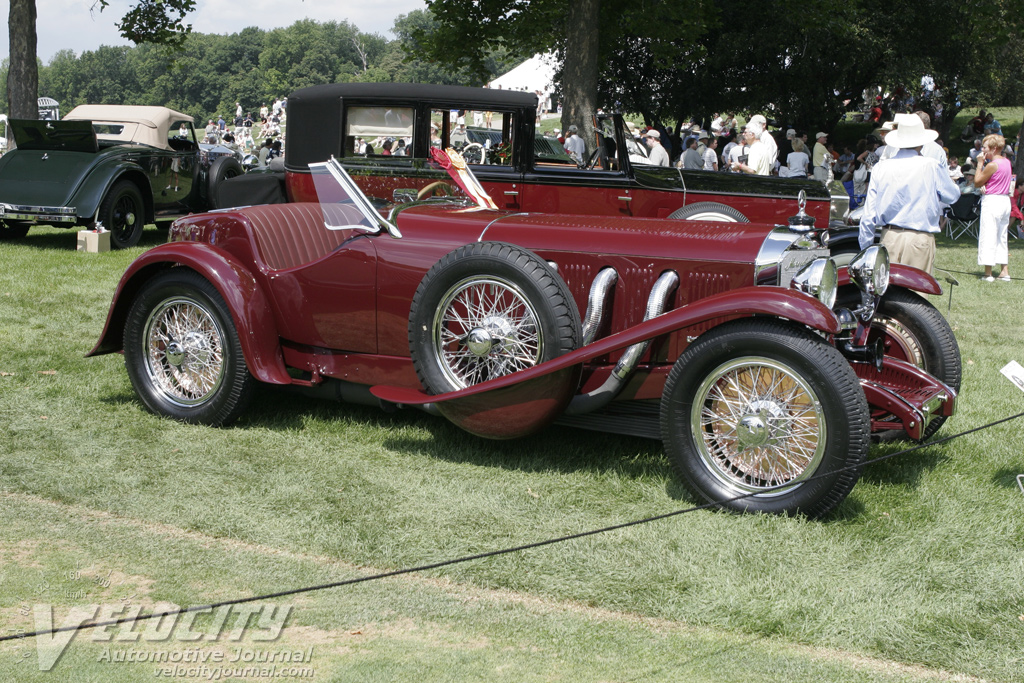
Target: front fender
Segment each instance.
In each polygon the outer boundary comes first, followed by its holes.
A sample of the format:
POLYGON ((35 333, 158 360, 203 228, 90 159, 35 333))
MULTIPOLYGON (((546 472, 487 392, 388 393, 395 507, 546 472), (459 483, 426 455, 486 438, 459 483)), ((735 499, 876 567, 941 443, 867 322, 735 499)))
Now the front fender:
POLYGON ((147 222, 153 221, 153 192, 147 175, 138 165, 124 159, 108 159, 98 164, 93 168, 75 191, 69 202, 70 206, 76 207, 76 213, 81 218, 89 218, 95 215, 104 197, 115 182, 123 177, 131 180, 140 188, 147 211, 147 222))
MULTIPOLYGON (((925 271, 899 263, 891 263, 890 268, 890 286, 897 286, 926 294, 937 295, 942 293, 941 287, 936 279, 925 271)), ((848 266, 843 266, 838 269, 838 287, 853 285, 849 273, 848 266)))
POLYGON ((209 244, 189 242, 164 244, 150 250, 134 261, 122 277, 115 292, 104 329, 96 346, 86 356, 91 357, 123 350, 123 332, 129 309, 141 287, 155 275, 171 267, 187 267, 199 273, 217 289, 229 308, 249 370, 259 381, 275 384, 291 384, 291 379, 284 363, 275 322, 269 301, 250 271, 230 253, 209 244))
POLYGON ((434 396, 410 388, 387 386, 373 386, 370 391, 380 399, 396 404, 419 405, 471 398, 510 387, 540 380, 549 375, 640 342, 693 326, 715 318, 762 315, 787 319, 828 334, 838 334, 841 328, 838 321, 830 309, 816 299, 794 290, 777 287, 751 286, 716 294, 646 321, 540 365, 456 391, 434 396))

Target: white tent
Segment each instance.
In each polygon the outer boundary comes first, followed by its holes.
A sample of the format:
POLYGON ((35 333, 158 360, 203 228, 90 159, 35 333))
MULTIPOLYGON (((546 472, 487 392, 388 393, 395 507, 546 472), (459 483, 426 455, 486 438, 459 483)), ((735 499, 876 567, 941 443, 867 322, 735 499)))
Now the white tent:
POLYGON ((549 111, 553 109, 551 98, 555 85, 554 79, 558 64, 554 54, 535 55, 503 75, 489 82, 489 88, 530 92, 540 91, 544 110, 549 111))

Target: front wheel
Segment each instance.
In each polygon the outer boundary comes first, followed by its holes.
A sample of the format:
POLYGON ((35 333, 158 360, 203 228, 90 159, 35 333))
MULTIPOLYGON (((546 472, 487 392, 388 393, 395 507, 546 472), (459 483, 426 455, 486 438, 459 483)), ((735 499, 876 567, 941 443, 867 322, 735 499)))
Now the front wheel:
POLYGON ((128 248, 134 246, 140 241, 145 223, 145 210, 142 195, 137 186, 130 181, 122 180, 114 185, 103 199, 99 211, 100 222, 110 233, 112 247, 116 249, 128 248))
POLYGON ((744 320, 726 324, 705 334, 680 356, 669 375, 662 398, 661 417, 663 439, 669 458, 687 488, 698 497, 735 511, 824 516, 843 501, 858 479, 860 464, 868 452, 870 425, 867 403, 854 371, 836 349, 804 330, 777 320, 744 320))
POLYGON ((143 286, 129 310, 124 333, 124 357, 130 380, 138 396, 152 412, 185 422, 215 426, 231 423, 242 411, 250 399, 256 381, 248 371, 237 334, 229 310, 214 286, 194 271, 183 268, 174 268, 156 276, 143 286))

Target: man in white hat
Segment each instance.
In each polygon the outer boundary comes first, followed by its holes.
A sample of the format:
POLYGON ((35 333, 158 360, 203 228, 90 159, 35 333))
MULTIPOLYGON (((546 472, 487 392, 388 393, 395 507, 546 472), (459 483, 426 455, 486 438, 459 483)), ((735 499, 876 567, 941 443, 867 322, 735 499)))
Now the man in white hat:
POLYGON ((770 175, 773 163, 767 146, 759 137, 762 128, 752 121, 746 125, 743 134, 743 143, 746 151, 746 155, 740 155, 737 160, 730 164, 731 171, 757 175, 770 175))
POLYGON ((756 136, 765 146, 765 152, 767 153, 771 168, 773 168, 778 158, 778 146, 773 137, 767 129, 767 122, 763 115, 758 114, 751 117, 747 125, 749 129, 752 125, 756 136))
POLYGON ((646 132, 644 136, 649 150, 649 163, 653 165, 670 166, 670 159, 667 151, 660 142, 660 135, 659 131, 652 128, 646 132))
POLYGON ((812 157, 813 175, 814 179, 824 183, 828 181, 829 170, 832 160, 831 154, 826 147, 827 141, 827 133, 822 131, 817 133, 815 137, 816 141, 813 150, 812 157), (829 166, 825 166, 827 162, 829 166))
POLYGON ((919 154, 923 145, 936 139, 939 133, 925 128, 922 120, 914 114, 899 114, 896 118, 897 128, 885 136, 885 143, 899 150, 892 158, 881 161, 873 167, 860 225, 859 240, 862 249, 874 243, 876 228, 881 228, 881 242, 888 250, 892 261, 916 267, 930 273, 934 264, 935 250, 934 234, 939 232, 939 221, 944 207, 959 199, 960 191, 937 161, 919 154))
POLYGON ((583 165, 586 161, 586 149, 584 141, 578 134, 578 127, 574 124, 569 126, 563 146, 566 152, 575 160, 578 165, 583 165))

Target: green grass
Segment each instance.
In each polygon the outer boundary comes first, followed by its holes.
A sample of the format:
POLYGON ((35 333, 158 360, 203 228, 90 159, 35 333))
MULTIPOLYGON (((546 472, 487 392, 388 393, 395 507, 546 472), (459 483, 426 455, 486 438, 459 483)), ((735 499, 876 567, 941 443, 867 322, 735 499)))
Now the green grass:
MULTIPOLYGON (((0 624, 5 629, 32 626, 18 606, 52 602, 59 620, 74 603, 113 603, 130 594, 147 606, 163 601, 188 605, 330 581, 534 541, 690 506, 657 443, 556 428, 514 443, 484 441, 414 410, 391 414, 262 390, 240 422, 223 430, 184 425, 148 414, 133 395, 120 356, 83 359, 99 335, 116 281, 133 258, 166 235, 150 228, 138 249, 97 255, 76 253, 72 232, 36 228, 24 241, 0 244, 0 624), (112 586, 103 589, 92 580, 110 572, 112 586), (77 566, 85 578, 66 578, 77 566)), ((838 513, 823 522, 702 512, 588 539, 412 576, 282 599, 295 608, 279 643, 255 645, 271 651, 314 645, 315 680, 488 680, 845 681, 1022 680, 1024 659, 1024 500, 1013 477, 1023 472, 1022 419, 869 467, 838 513)), ((957 415, 938 434, 948 435, 1024 410, 1024 395, 997 372, 1010 359, 1024 360, 1024 282, 979 283, 975 243, 941 241, 937 265, 961 272, 949 316, 964 354, 964 382, 957 415)), ((152 665, 98 662, 105 645, 80 634, 53 672, 36 671, 32 644, 0 643, 0 680, 136 680, 153 675, 152 665)), ((1011 275, 1024 276, 1024 243, 1011 241, 1011 275)), ((906 443, 872 447, 872 457, 906 447, 906 443)), ((150 649, 184 649, 185 643, 167 642, 150 649)), ((947 295, 932 300, 946 314, 947 295)))

